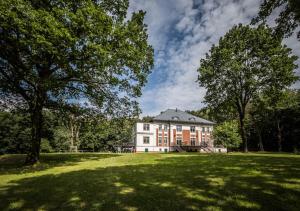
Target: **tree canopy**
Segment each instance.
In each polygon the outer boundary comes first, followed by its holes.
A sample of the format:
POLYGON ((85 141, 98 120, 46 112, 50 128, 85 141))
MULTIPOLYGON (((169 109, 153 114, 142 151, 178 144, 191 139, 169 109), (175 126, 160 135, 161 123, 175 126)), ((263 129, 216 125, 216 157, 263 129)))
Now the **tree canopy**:
POLYGON ((249 102, 261 93, 269 93, 275 90, 280 90, 291 85, 297 79, 294 73, 294 69, 298 66, 294 63, 298 57, 291 55, 291 50, 281 43, 281 39, 272 36, 272 31, 267 27, 261 25, 257 28, 253 28, 239 24, 231 29, 224 37, 220 38, 218 46, 213 45, 206 57, 200 60, 200 66, 198 70, 199 74, 198 80, 200 85, 206 88, 205 102, 211 107, 216 110, 226 110, 230 111, 233 109, 238 114, 239 118, 241 135, 244 146, 244 151, 248 151, 244 124, 244 120, 246 113, 246 108, 249 102))
POLYGON ((0 44, 1 48, 0 55, 0 88, 1 96, 15 103, 20 103, 26 106, 31 115, 32 127, 32 148, 27 160, 32 163, 37 162, 40 149, 41 133, 41 127, 43 119, 42 108, 66 108, 75 100, 85 100, 102 111, 119 113, 124 111, 128 114, 136 111, 136 103, 134 98, 141 95, 141 88, 145 83, 153 64, 153 49, 148 44, 146 26, 143 22, 145 12, 141 11, 133 13, 130 17, 126 17, 129 1, 125 0, 103 0, 99 1, 87 0, 50 0, 44 1, 28 0, 9 0, 0 2, 0 44))
MULTIPOLYGON (((260 22, 266 22, 266 19, 275 11, 273 10, 279 9, 280 11, 279 16, 275 19, 276 25, 275 30, 275 34, 279 35, 280 36, 290 36, 297 28, 300 24, 300 5, 299 0, 264 0, 260 7, 259 13, 257 17, 252 20, 253 25, 254 24, 260 22)), ((298 31, 297 36, 300 41, 300 31, 298 31)))

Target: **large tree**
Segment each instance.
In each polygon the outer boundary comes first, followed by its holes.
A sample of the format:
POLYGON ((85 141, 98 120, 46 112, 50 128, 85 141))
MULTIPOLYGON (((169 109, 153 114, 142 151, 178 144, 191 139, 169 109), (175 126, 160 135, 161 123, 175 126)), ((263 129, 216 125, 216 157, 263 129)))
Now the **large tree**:
MULTIPOLYGON (((252 22, 254 24, 260 22, 266 22, 267 18, 273 14, 275 10, 279 10, 279 14, 277 18, 275 20, 276 24, 275 29, 274 31, 276 35, 283 36, 290 36, 300 25, 300 4, 299 0, 263 0, 262 4, 261 4, 258 16, 253 19, 252 22)), ((297 34, 298 39, 300 40, 300 31, 298 31, 297 34)))
POLYGON ((126 17, 129 4, 128 0, 47 0, 43 1, 31 0, 7 0, 0 2, 0 87, 1 101, 10 100, 10 102, 21 103, 27 107, 31 115, 32 127, 32 145, 31 150, 27 157, 27 162, 34 163, 38 161, 40 148, 41 134, 41 127, 43 119, 42 109, 47 107, 52 108, 65 107, 76 100, 84 100, 103 111, 132 111, 136 104, 134 98, 141 95, 141 88, 144 84, 153 64, 153 49, 148 44, 146 26, 143 22, 145 13, 141 11, 133 13, 130 17, 126 17))
POLYGON ((296 79, 293 70, 297 67, 294 63, 298 57, 291 55, 291 50, 285 46, 281 44, 281 39, 273 37, 270 29, 264 26, 260 26, 257 28, 252 28, 248 26, 243 26, 241 24, 232 28, 224 37, 220 38, 218 46, 213 45, 206 57, 200 61, 200 66, 198 70, 199 74, 199 84, 207 89, 205 100, 208 105, 214 109, 226 109, 231 110, 233 107, 239 116, 240 130, 245 152, 248 151, 244 121, 246 114, 246 108, 249 102, 260 93, 266 93, 271 89, 276 89, 280 90, 291 85, 296 79))

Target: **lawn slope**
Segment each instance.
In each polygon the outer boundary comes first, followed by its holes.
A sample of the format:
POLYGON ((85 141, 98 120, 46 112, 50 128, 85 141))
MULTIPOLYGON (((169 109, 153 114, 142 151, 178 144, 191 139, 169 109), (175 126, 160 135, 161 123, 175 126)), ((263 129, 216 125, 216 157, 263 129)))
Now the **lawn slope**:
POLYGON ((0 157, 0 210, 20 209, 39 210, 72 210, 76 209, 93 210, 230 210, 300 210, 300 156, 285 154, 198 154, 194 153, 184 154, 93 154, 43 154, 41 158, 41 164, 31 168, 22 166, 23 155, 5 155, 0 157))

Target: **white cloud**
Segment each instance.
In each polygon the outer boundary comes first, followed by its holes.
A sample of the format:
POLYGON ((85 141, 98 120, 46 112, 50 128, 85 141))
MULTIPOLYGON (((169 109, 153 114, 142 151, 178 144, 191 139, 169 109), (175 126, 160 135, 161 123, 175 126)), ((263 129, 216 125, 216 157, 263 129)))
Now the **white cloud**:
MULTIPOLYGON (((149 41, 154 47, 156 54, 155 68, 148 85, 144 89, 143 95, 139 101, 144 115, 155 115, 168 108, 177 108, 185 110, 196 109, 203 107, 202 101, 205 94, 205 89, 200 87, 196 82, 197 78, 197 70, 200 60, 210 48, 212 44, 217 43, 220 37, 224 35, 234 24, 242 23, 246 24, 250 22, 252 17, 256 15, 258 11, 260 0, 245 1, 227 0, 201 0, 197 1, 187 0, 131 0, 130 12, 140 9, 147 11, 145 21, 148 26, 149 34, 149 41)), ((289 38, 286 42, 288 46, 293 47, 295 54, 300 56, 300 42, 293 38, 289 38)))

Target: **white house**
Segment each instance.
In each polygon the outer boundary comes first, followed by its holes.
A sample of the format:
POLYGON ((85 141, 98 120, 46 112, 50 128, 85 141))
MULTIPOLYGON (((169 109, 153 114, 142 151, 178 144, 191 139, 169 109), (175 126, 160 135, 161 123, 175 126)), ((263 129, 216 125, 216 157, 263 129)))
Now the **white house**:
POLYGON ((210 121, 197 117, 177 109, 168 109, 157 116, 150 122, 137 122, 134 133, 135 152, 151 152, 188 151, 211 152, 226 152, 227 148, 214 147, 212 134, 214 123, 210 121))

